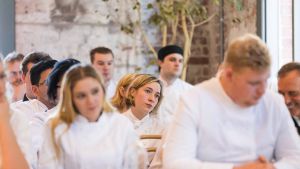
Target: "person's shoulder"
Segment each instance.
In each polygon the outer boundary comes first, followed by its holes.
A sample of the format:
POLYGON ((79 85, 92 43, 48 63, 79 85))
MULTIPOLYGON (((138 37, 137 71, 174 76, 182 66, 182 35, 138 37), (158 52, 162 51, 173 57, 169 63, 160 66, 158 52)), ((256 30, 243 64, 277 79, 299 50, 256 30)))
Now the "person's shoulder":
POLYGON ((218 84, 218 80, 215 78, 210 78, 212 79, 206 80, 193 86, 189 91, 189 93, 197 93, 202 91, 213 90, 215 89, 218 84))
POLYGON ((25 105, 29 104, 29 101, 25 101, 19 100, 19 101, 11 103, 10 106, 12 109, 16 109, 25 105))
POLYGON ((183 87, 188 88, 192 88, 193 86, 193 85, 179 78, 176 80, 176 84, 177 83, 183 87))
POLYGON ((106 118, 110 121, 112 122, 110 123, 116 123, 120 125, 120 126, 127 124, 131 124, 131 123, 128 118, 118 112, 104 112, 103 114, 104 118, 106 118))
POLYGON ((284 99, 280 94, 275 92, 268 89, 267 89, 265 93, 262 97, 258 104, 256 105, 260 108, 258 109, 265 109, 266 111, 270 111, 274 115, 280 113, 278 114, 282 114, 282 111, 286 109, 287 111, 286 106, 284 100, 284 99), (275 113, 276 112, 278 113, 275 113))
POLYGON ((278 93, 271 90, 267 89, 265 93, 262 98, 263 100, 263 101, 277 104, 282 103, 284 103, 284 100, 282 96, 278 93))
POLYGON ((112 129, 116 132, 114 133, 124 133, 120 135, 127 135, 129 133, 135 133, 135 131, 132 122, 125 116, 124 115, 117 112, 104 112, 103 115, 103 117, 107 119, 106 123, 107 123, 111 126, 108 128, 114 128, 112 129))

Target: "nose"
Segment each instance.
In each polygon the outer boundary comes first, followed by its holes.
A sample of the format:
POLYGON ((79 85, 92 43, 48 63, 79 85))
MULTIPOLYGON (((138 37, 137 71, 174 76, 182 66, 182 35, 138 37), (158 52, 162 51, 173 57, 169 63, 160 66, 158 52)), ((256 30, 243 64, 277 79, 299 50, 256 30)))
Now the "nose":
POLYGON ((110 66, 111 65, 105 64, 104 64, 103 68, 104 70, 108 70, 110 66))
POLYGON ((180 65, 180 61, 178 60, 176 60, 175 65, 178 66, 180 65))
POLYGON ((148 99, 150 102, 154 102, 155 98, 154 94, 150 94, 152 95, 149 95, 148 99))
POLYGON ((290 105, 291 103, 291 97, 287 94, 283 94, 283 95, 285 102, 286 105, 290 105))
POLYGON ((93 96, 92 95, 88 95, 87 98, 87 103, 88 105, 93 103, 93 96))
POLYGON ((23 75, 21 73, 17 73, 16 76, 17 79, 22 79, 21 75, 23 75))
POLYGON ((257 90, 257 94, 262 95, 265 93, 267 85, 267 82, 263 82, 258 88, 257 90))

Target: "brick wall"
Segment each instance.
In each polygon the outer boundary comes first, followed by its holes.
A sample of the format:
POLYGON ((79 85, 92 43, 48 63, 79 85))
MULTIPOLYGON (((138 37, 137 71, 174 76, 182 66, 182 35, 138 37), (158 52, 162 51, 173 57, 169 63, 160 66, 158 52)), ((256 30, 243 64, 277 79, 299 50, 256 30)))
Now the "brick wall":
MULTIPOLYGON (((143 68, 141 72, 148 73, 157 73, 157 66, 145 67, 149 62, 153 58, 145 52, 145 46, 138 30, 131 36, 120 31, 120 23, 124 23, 130 19, 134 20, 136 17, 132 10, 132 0, 110 0, 111 3, 104 3, 103 1, 85 0, 37 1, 31 0, 16 0, 16 47, 19 52, 26 53, 37 50, 47 52, 57 59, 72 57, 87 63, 89 62, 89 50, 97 46, 106 46, 112 48, 116 56, 116 77, 119 77, 129 72, 133 72, 138 68, 143 68)), ((193 84, 198 83, 215 75, 217 68, 223 57, 221 49, 222 46, 220 28, 220 18, 217 16, 207 24, 197 28, 194 35, 192 50, 192 55, 188 65, 187 81, 193 84)), ((256 29, 256 1, 250 0, 244 1, 244 11, 236 11, 234 7, 225 0, 224 13, 224 28, 225 48, 229 39, 247 32, 255 33, 256 29)), ((160 46, 157 40, 157 31, 151 27, 147 27, 147 32, 152 43, 157 44, 154 46, 160 46)), ((209 13, 219 12, 219 7, 211 5, 211 1, 207 1, 209 9, 209 13)), ((152 0, 144 0, 142 5, 152 0)), ((146 18, 149 14, 145 13, 142 15, 146 18)))
MULTIPOLYGON (((222 46, 221 37, 223 32, 224 40, 223 48, 226 49, 229 41, 233 38, 244 34, 245 33, 256 33, 256 1, 250 0, 243 2, 243 10, 239 11, 235 8, 232 4, 225 0, 224 7, 224 28, 222 31, 220 28, 221 24, 220 19, 220 15, 216 17, 208 23, 198 28, 195 32, 195 36, 193 40, 193 44, 191 58, 189 62, 188 69, 187 81, 193 84, 201 82, 212 77, 216 74, 218 66, 223 59, 222 50, 221 52, 222 46)), ((208 3, 209 11, 211 14, 220 10, 220 8, 212 5, 208 3)))
MULTIPOLYGON (((142 67, 146 64, 149 58, 144 56, 142 49, 143 42, 139 33, 133 35, 129 35, 120 31, 120 24, 132 17, 137 17, 127 9, 132 9, 132 0, 115 0, 110 3, 106 3, 101 0, 97 1, 91 0, 69 0, 53 1, 16 0, 16 48, 18 51, 26 54, 32 51, 44 51, 48 53, 56 59, 71 57, 78 59, 83 62, 89 63, 89 51, 93 48, 99 46, 105 46, 111 48, 114 52, 116 57, 115 59, 116 69, 115 74, 117 78, 129 72, 134 72, 137 68, 142 67)), ((142 70, 148 73, 153 73, 155 68, 151 67, 142 70)), ((149 34, 153 33, 149 30, 149 34)))

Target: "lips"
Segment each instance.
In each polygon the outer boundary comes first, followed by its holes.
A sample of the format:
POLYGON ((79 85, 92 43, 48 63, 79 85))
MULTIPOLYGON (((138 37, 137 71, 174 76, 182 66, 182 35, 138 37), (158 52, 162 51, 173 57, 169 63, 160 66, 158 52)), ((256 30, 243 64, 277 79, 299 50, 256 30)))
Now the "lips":
POLYGON ((96 105, 95 107, 89 107, 88 109, 89 111, 93 111, 97 109, 96 105))
POLYGON ((154 106, 151 104, 146 104, 146 107, 150 109, 154 106))

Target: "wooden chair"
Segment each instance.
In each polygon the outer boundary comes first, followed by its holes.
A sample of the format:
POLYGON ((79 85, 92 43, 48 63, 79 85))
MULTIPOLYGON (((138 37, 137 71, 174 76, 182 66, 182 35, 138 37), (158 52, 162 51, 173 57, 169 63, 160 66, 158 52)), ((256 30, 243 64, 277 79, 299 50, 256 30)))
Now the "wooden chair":
MULTIPOLYGON (((141 135, 140 138, 142 140, 151 140, 152 139, 159 140, 163 137, 161 135, 149 134, 150 135, 146 134, 148 135, 141 135)), ((156 152, 157 148, 158 147, 148 147, 146 148, 147 152, 156 152)))

